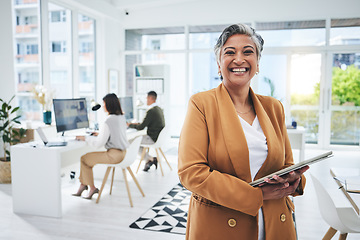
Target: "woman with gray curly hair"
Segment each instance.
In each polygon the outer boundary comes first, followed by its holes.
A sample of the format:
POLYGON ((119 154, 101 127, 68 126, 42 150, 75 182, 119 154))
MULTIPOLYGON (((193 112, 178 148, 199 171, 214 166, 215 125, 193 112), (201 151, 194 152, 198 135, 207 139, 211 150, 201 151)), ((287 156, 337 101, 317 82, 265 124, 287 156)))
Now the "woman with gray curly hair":
POLYGON ((259 62, 264 42, 261 36, 252 28, 244 24, 235 24, 224 29, 214 48, 218 66, 218 72, 223 82, 216 88, 208 91, 195 94, 190 99, 187 114, 180 137, 179 146, 178 172, 181 183, 193 193, 190 202, 187 226, 187 239, 244 239, 248 240, 269 239, 296 239, 296 234, 292 216, 294 206, 289 197, 303 194, 306 179, 303 175, 308 166, 281 177, 275 175, 270 179, 266 179, 266 183, 255 187, 248 184, 252 181, 294 164, 291 148, 286 129, 284 111, 281 102, 271 97, 255 94, 250 86, 251 79, 259 72, 259 62))

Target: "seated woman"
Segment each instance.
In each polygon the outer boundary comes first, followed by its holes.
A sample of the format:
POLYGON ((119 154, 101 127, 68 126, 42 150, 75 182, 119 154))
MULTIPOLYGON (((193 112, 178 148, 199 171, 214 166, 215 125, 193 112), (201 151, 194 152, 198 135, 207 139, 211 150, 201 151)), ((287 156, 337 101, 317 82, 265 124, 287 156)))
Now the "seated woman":
POLYGON ((104 104, 103 103, 104 111, 108 113, 108 117, 106 118, 105 123, 98 134, 94 132, 93 136, 77 136, 76 139, 82 141, 86 141, 91 147, 97 148, 105 145, 107 151, 97 152, 91 152, 84 155, 81 158, 80 174, 79 179, 81 184, 77 192, 72 196, 81 196, 82 192, 88 189, 88 184, 90 187, 90 191, 86 199, 91 199, 94 194, 99 192, 99 189, 95 187, 92 168, 97 164, 102 163, 107 163, 114 164, 119 163, 125 158, 126 149, 129 145, 126 135, 126 128, 127 130, 126 120, 123 114, 121 106, 118 97, 113 93, 107 95, 103 98, 104 104))

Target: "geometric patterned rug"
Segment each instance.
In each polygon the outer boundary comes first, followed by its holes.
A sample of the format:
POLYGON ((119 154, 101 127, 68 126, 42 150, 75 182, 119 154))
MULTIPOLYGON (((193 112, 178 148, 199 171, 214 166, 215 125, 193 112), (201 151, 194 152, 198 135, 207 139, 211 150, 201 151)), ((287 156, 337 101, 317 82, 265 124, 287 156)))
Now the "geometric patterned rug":
POLYGON ((191 194, 191 192, 186 189, 179 183, 151 208, 143 215, 133 223, 129 226, 131 228, 164 232, 180 234, 184 234, 185 236, 186 231, 187 215, 191 194))

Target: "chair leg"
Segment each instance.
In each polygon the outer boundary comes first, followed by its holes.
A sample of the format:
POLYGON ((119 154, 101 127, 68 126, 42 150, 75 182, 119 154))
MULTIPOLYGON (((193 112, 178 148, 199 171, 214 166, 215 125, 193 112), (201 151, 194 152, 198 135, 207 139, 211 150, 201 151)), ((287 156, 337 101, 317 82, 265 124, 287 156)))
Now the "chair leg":
POLYGON ((159 148, 160 151, 167 163, 170 169, 171 171, 172 169, 168 161, 163 152, 161 148, 159 148))
POLYGON ((138 171, 140 167, 141 163, 144 158, 146 151, 147 149, 149 149, 144 147, 142 153, 138 167, 136 171, 137 174, 138 172, 138 171))
POLYGON ((97 197, 96 203, 98 203, 100 199, 101 195, 102 192, 106 182, 109 174, 111 170, 111 167, 108 167, 105 173, 104 179, 103 180, 102 185, 98 194, 98 199, 97 197))
POLYGON ((114 179, 115 167, 113 167, 112 176, 111 184, 110 189, 110 196, 112 194, 112 190, 113 184, 114 179))
POLYGON ((156 154, 157 155, 158 163, 160 166, 160 168, 162 176, 164 176, 164 175, 161 162, 159 155, 158 150, 159 149, 155 148, 156 154))
POLYGON ((343 233, 345 234, 340 234, 339 239, 340 240, 346 240, 348 233, 343 233))
POLYGON ((126 175, 126 170, 124 169, 122 169, 125 182, 126 186, 129 199, 130 203, 130 206, 133 207, 133 204, 130 191, 126 175))
POLYGON ((337 231, 337 230, 331 227, 330 227, 327 232, 324 236, 322 240, 329 240, 334 236, 337 231))
POLYGON ((130 167, 127 167, 127 169, 132 177, 137 186, 143 197, 145 197, 145 195, 137 180, 130 167))

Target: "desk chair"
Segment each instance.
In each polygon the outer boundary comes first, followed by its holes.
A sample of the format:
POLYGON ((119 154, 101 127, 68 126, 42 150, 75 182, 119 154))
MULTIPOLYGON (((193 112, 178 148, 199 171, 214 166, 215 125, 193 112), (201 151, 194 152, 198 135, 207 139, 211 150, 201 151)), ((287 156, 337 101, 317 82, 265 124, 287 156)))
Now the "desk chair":
POLYGON ((171 171, 172 169, 170 165, 161 148, 161 147, 164 143, 166 139, 167 127, 164 127, 161 131, 156 142, 153 144, 142 144, 140 145, 144 148, 143 149, 141 157, 136 173, 137 173, 140 167, 142 161, 145 155, 146 151, 149 152, 149 148, 151 147, 155 149, 157 157, 158 163, 160 165, 160 169, 163 177, 164 175, 162 167, 161 160, 159 154, 159 150, 160 152, 164 158, 170 169, 171 171))
POLYGON ((315 189, 318 201, 320 212, 323 219, 331 226, 323 238, 323 240, 330 240, 335 234, 339 230, 340 234, 339 240, 345 240, 348 233, 360 233, 360 219, 355 212, 353 208, 349 207, 343 208, 337 208, 334 203, 331 197, 318 179, 312 175, 311 175, 315 189))
POLYGON ((143 197, 145 197, 145 195, 131 169, 130 166, 136 159, 140 147, 141 139, 142 141, 142 136, 140 136, 136 138, 135 139, 126 150, 126 154, 122 162, 121 162, 117 164, 102 164, 108 166, 100 189, 96 203, 98 203, 100 199, 101 195, 111 169, 113 169, 110 190, 110 196, 112 192, 113 181, 114 179, 115 167, 120 167, 122 170, 124 178, 131 207, 133 207, 133 204, 129 187, 126 175, 126 169, 128 170, 143 197))

